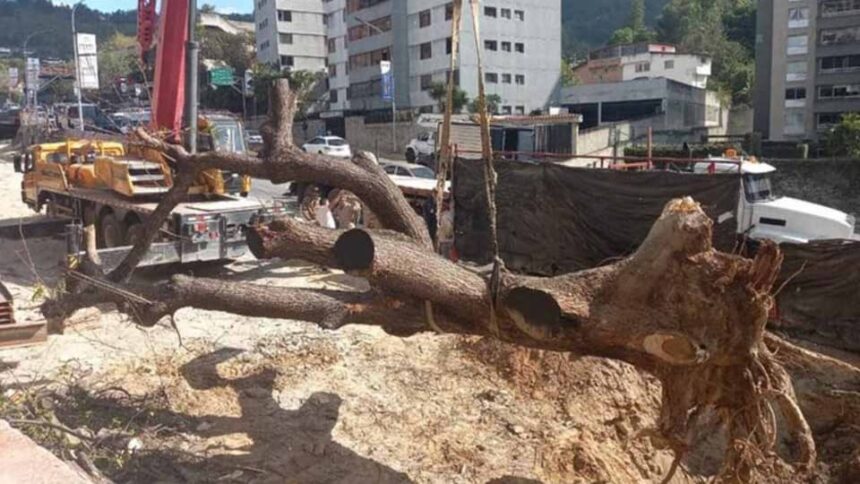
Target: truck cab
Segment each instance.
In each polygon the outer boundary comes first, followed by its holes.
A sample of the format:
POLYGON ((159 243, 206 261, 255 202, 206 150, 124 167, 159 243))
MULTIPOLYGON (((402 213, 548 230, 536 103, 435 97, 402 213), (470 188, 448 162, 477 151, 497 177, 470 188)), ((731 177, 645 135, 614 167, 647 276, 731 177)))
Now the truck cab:
POLYGON ((730 158, 711 158, 704 162, 696 163, 693 167, 694 173, 741 173, 741 191, 736 215, 738 219, 738 232, 756 240, 767 239, 777 242, 806 243, 814 240, 837 239, 855 239, 855 216, 821 205, 793 198, 779 196, 774 190, 771 178, 777 168, 766 163, 730 158))
POLYGON ((428 131, 420 134, 415 138, 410 141, 406 148, 405 153, 406 160, 411 163, 415 163, 421 160, 432 158, 436 152, 436 133, 432 131, 428 131))

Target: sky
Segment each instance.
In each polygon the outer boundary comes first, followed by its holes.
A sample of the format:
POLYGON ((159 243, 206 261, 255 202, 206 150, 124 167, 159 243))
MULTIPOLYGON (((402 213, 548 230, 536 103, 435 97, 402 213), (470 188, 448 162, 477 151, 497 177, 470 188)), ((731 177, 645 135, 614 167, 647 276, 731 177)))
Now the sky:
MULTIPOLYGON (((227 14, 234 13, 253 13, 253 0, 198 0, 198 6, 205 4, 213 4, 218 12, 227 14)), ((83 0, 84 4, 93 9, 105 12, 112 12, 118 10, 132 10, 137 8, 137 0, 83 0)), ((77 2, 73 0, 52 0, 54 4, 61 5, 69 5, 77 2)))

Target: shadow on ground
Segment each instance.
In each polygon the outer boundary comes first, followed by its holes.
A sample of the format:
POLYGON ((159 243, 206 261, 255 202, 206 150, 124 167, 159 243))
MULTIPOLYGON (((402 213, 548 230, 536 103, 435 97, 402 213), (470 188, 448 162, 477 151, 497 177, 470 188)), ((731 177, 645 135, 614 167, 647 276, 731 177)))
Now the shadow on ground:
POLYGON ((119 482, 218 482, 385 483, 412 482, 407 475, 356 453, 332 440, 332 430, 337 423, 342 400, 337 394, 320 392, 312 394, 297 410, 284 410, 272 396, 276 373, 270 368, 244 378, 226 379, 219 376, 215 367, 238 354, 240 350, 222 349, 193 359, 181 368, 181 374, 194 390, 205 390, 230 387, 236 392, 241 416, 229 417, 218 415, 192 416, 157 408, 148 408, 146 403, 76 390, 70 393, 70 405, 57 404, 56 416, 71 429, 87 425, 95 434, 102 428, 114 429, 123 427, 146 434, 154 431, 167 439, 180 433, 206 439, 239 434, 247 435, 245 447, 224 452, 209 448, 204 452, 181 451, 182 445, 150 450, 145 436, 143 450, 137 452, 120 468, 106 471, 109 477, 119 482))

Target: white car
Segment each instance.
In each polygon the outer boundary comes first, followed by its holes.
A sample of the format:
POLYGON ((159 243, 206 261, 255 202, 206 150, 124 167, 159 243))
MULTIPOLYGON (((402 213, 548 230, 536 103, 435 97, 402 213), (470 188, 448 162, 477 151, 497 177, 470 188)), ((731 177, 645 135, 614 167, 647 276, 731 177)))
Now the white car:
POLYGON ((417 138, 411 140, 406 148, 405 155, 407 161, 413 163, 422 158, 432 157, 436 151, 436 145, 435 132, 430 132, 420 133, 417 138))
POLYGON ((386 163, 383 163, 383 169, 388 175, 415 178, 431 179, 435 180, 436 176, 433 170, 425 166, 421 165, 398 162, 390 162, 386 163))
POLYGON ((352 158, 352 153, 350 147, 347 141, 342 138, 335 136, 321 136, 312 139, 302 146, 303 150, 309 153, 313 153, 335 157, 344 158, 352 158))

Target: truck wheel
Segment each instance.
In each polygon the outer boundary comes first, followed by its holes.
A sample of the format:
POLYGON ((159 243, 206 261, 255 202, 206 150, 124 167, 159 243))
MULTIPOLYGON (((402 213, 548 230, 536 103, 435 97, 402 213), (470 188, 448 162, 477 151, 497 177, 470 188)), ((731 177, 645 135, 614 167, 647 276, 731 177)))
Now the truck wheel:
POLYGON ((414 150, 410 148, 406 150, 405 155, 406 160, 410 163, 414 163, 416 159, 416 154, 414 150))
POLYGON ((126 230, 125 239, 125 244, 131 246, 135 245, 142 237, 144 232, 144 228, 143 224, 137 221, 132 221, 126 230))
POLYGON ((121 246, 123 243, 125 238, 123 232, 121 223, 119 222, 114 214, 109 212, 102 215, 100 222, 99 232, 103 246, 106 248, 112 248, 121 246))

